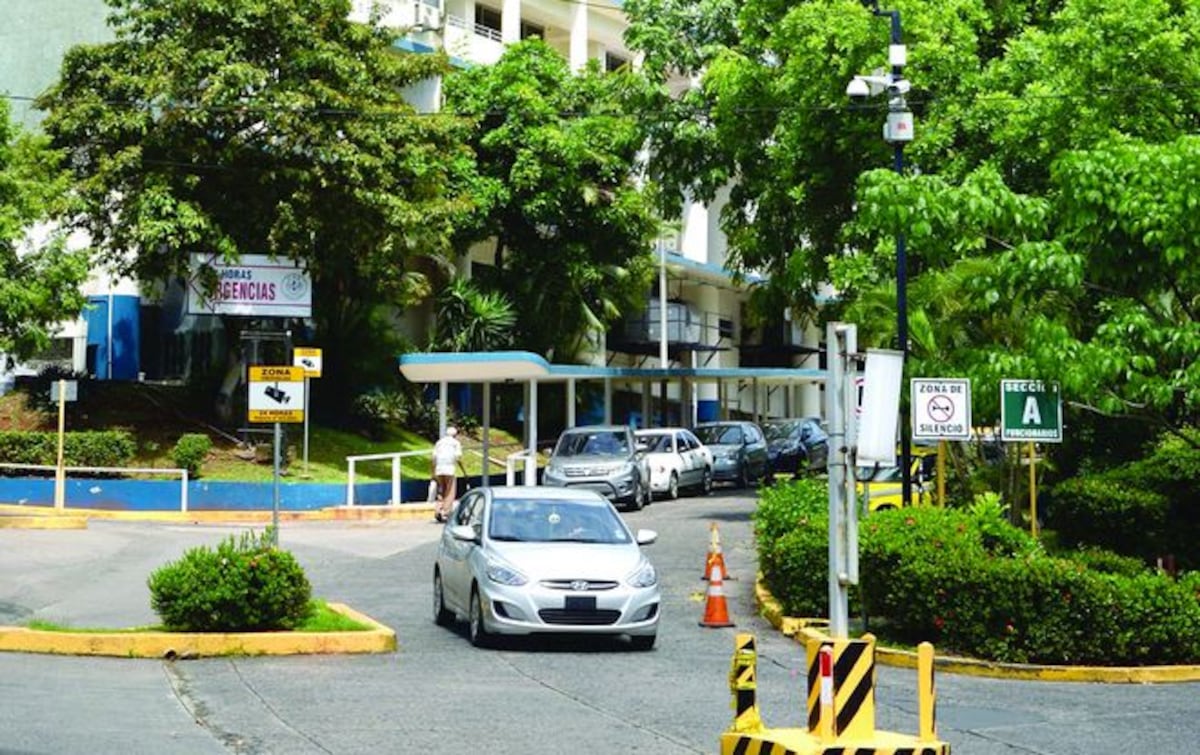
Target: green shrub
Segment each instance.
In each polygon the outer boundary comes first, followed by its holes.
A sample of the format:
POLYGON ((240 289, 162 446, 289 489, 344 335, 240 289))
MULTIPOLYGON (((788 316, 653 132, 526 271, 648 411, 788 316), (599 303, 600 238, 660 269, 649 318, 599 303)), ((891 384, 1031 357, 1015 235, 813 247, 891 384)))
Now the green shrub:
POLYGON ((1118 554, 1096 546, 1081 546, 1077 549, 1055 554, 1060 557, 1078 563, 1091 570, 1100 573, 1134 576, 1148 572, 1147 565, 1142 559, 1118 554))
MULTIPOLYGON (((129 432, 123 430, 67 432, 63 440, 65 464, 69 466, 112 467, 129 466, 135 456, 136 443, 129 432)), ((11 463, 54 465, 57 461, 57 434, 52 432, 13 432, 0 432, 0 461, 11 463)))
MULTIPOLYGON (((1195 662, 1200 659, 1200 572, 1187 572, 1177 581, 1144 568, 1139 561, 1090 548, 1067 558, 1050 558, 1028 534, 1004 522, 999 507, 985 503, 966 511, 928 507, 877 512, 860 524, 860 586, 851 596, 861 596, 874 620, 884 619, 889 638, 909 643, 930 640, 947 650, 995 661, 1119 665, 1195 662)), ((774 498, 764 493, 764 505, 756 515, 756 531, 768 536, 759 539, 760 564, 767 584, 790 615, 827 615, 827 516, 798 490, 774 498)))
POLYGON ((1166 497, 1145 487, 1135 486, 1124 474, 1107 473, 1072 478, 1055 486, 1047 515, 1047 525, 1056 531, 1062 545, 1069 548, 1081 545, 1093 545, 1124 555, 1147 558, 1167 552, 1164 537, 1167 530, 1169 502, 1166 497))
POLYGON ((149 578, 152 606, 168 629, 178 631, 217 632, 262 631, 294 628, 308 616, 311 587, 303 570, 291 554, 273 546, 269 530, 260 536, 248 531, 237 538, 230 536, 214 549, 202 546, 191 549, 179 560, 159 568, 149 578))
POLYGON ((212 446, 212 440, 205 434, 192 433, 182 435, 172 450, 172 460, 176 467, 185 469, 193 476, 197 476, 206 457, 212 446))

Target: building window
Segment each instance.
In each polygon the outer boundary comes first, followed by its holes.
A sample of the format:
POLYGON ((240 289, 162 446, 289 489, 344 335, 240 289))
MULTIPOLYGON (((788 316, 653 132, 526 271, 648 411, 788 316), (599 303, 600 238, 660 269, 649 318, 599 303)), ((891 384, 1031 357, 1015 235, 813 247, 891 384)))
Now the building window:
POLYGON ((475 5, 475 30, 477 34, 491 38, 499 39, 502 26, 502 15, 501 11, 482 5, 475 5))
POLYGON ((530 22, 522 21, 520 31, 520 37, 522 40, 532 38, 545 39, 545 28, 539 25, 530 22))
POLYGON ((624 57, 607 52, 605 54, 605 70, 608 72, 614 72, 624 67, 629 65, 629 60, 624 57))

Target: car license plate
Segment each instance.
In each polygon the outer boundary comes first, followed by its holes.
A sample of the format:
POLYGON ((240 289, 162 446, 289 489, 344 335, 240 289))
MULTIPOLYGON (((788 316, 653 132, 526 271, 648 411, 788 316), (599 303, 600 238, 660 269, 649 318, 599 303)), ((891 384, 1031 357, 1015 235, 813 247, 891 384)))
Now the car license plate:
POLYGON ((568 611, 595 611, 597 606, 595 596, 566 596, 564 608, 568 611))

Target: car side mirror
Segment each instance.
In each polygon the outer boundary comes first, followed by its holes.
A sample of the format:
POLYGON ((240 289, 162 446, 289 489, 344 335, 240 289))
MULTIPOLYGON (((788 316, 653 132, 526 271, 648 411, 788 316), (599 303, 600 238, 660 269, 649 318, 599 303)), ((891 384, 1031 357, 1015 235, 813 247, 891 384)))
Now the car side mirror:
POLYGON ((635 539, 638 545, 648 545, 653 543, 657 540, 658 534, 656 531, 648 529, 638 529, 635 534, 635 539))
POLYGON ((473 526, 467 525, 451 525, 448 529, 451 536, 457 540, 467 542, 479 542, 480 538, 479 534, 473 526))

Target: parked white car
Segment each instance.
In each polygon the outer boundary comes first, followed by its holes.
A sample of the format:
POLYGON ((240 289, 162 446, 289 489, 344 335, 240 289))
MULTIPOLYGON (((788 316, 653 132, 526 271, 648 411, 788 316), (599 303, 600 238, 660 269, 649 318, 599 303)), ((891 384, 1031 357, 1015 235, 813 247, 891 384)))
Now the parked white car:
POLYGON ((645 451, 650 473, 650 492, 665 495, 672 499, 678 498, 681 488, 695 489, 706 495, 711 491, 713 482, 713 456, 710 450, 687 428, 655 428, 636 431, 638 447, 645 451))

